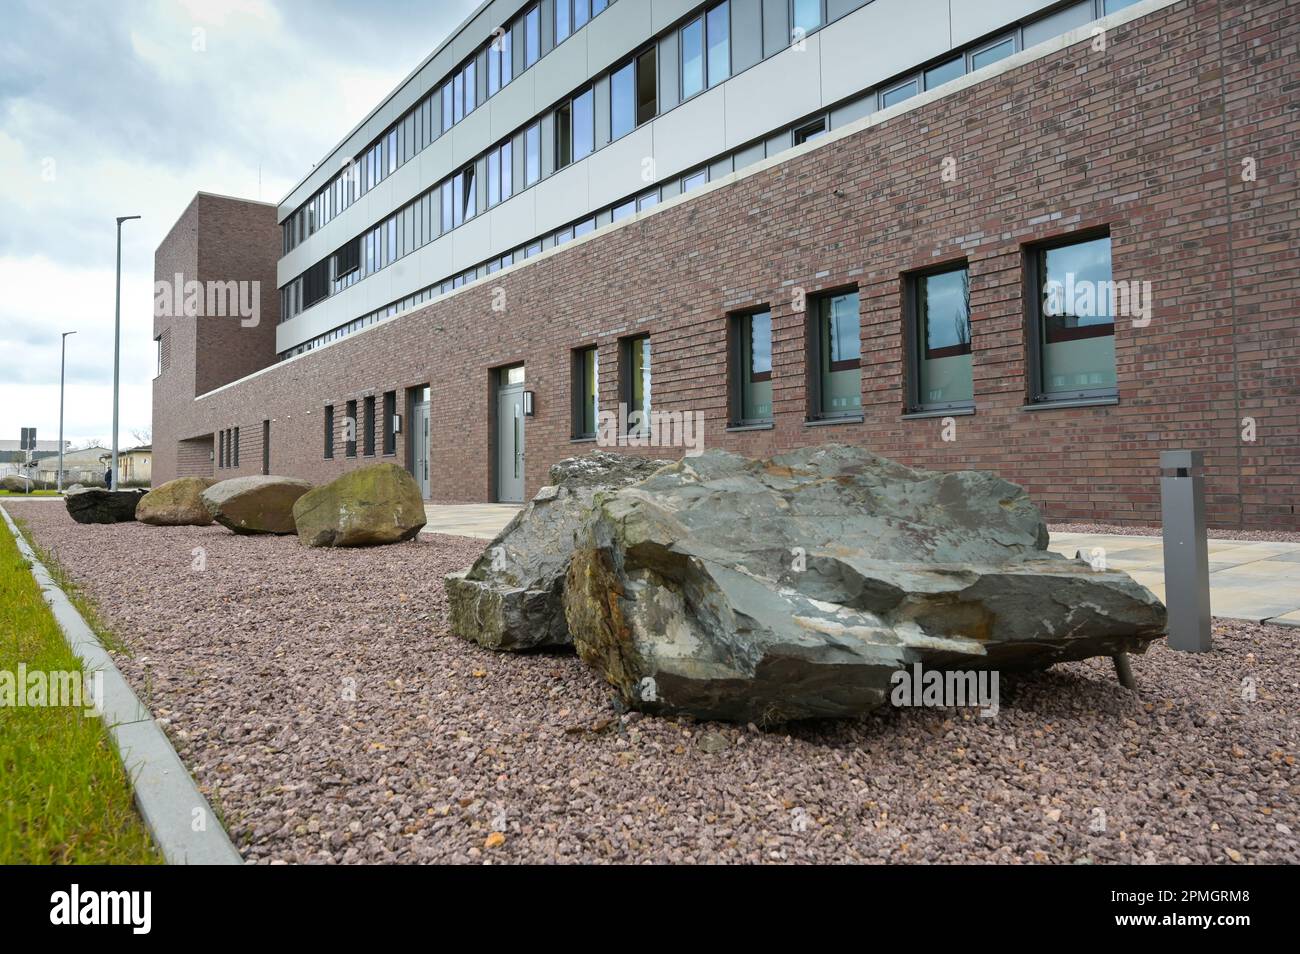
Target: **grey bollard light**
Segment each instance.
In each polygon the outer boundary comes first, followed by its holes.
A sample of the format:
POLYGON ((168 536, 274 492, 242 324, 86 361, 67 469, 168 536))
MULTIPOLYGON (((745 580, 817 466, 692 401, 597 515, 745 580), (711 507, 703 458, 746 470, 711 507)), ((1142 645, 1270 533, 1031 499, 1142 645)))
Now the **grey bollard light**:
POLYGON ((1211 613, 1208 574, 1208 550, 1204 498, 1203 456, 1200 451, 1163 451, 1160 456, 1165 597, 1168 613, 1168 644, 1171 649, 1192 652, 1206 652, 1212 650, 1210 620, 1211 613))

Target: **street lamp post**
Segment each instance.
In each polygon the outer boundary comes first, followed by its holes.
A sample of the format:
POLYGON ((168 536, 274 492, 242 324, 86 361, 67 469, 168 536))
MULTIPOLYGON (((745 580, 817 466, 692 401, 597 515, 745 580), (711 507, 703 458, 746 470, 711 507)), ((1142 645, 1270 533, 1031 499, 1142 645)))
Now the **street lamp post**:
POLYGON ((120 338, 120 297, 121 275, 121 231, 123 222, 140 218, 140 216, 117 217, 117 251, 114 352, 112 441, 111 482, 109 489, 116 490, 118 486, 118 448, 119 402, 120 338))
POLYGON ((61 494, 63 490, 62 486, 64 446, 63 434, 64 412, 64 399, 66 352, 66 338, 70 335, 77 333, 76 331, 62 333, 61 348, 60 395, 59 424, 59 434, 58 439, 59 459, 57 479, 57 490, 61 494))

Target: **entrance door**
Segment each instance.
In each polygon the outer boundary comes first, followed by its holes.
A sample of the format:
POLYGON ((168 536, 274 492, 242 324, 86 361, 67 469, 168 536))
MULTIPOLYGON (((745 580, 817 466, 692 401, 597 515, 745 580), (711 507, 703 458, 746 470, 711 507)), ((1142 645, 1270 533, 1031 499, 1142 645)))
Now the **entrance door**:
POLYGON ((423 499, 431 499, 431 493, 429 469, 430 455, 430 405, 428 401, 416 402, 412 407, 411 420, 411 471, 419 486, 423 499))
POLYGON ((496 441, 496 488, 498 502, 522 503, 524 499, 524 471, 525 451, 524 428, 524 367, 520 365, 499 371, 497 398, 496 441))

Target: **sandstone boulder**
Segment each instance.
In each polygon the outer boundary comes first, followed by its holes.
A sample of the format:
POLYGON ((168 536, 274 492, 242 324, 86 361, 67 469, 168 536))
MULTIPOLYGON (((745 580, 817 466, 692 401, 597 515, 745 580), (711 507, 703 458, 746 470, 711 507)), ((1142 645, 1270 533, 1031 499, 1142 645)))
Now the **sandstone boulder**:
POLYGON ((30 489, 36 489, 38 485, 34 480, 29 481, 20 476, 14 475, 7 475, 0 479, 0 489, 8 491, 12 493, 26 493, 30 489))
POLYGON ((293 518, 301 544, 317 547, 356 547, 395 543, 413 538, 427 522, 420 487, 406 470, 389 461, 352 470, 328 484, 313 489, 299 497, 293 507, 293 518))
POLYGON ((236 534, 290 534, 295 532, 293 507, 297 500, 313 486, 309 482, 294 478, 274 476, 247 476, 229 479, 214 484, 201 492, 201 500, 215 520, 236 534))
POLYGON ((110 524, 135 520, 136 509, 146 491, 139 489, 112 491, 102 488, 89 487, 67 491, 64 496, 67 511, 76 522, 86 524, 110 524))
POLYGON ((856 448, 828 444, 759 462, 716 450, 672 464, 639 483, 599 495, 568 572, 563 594, 567 624, 580 656, 615 686, 626 704, 643 710, 767 724, 808 717, 857 715, 887 702, 892 674, 918 662, 927 668, 970 669, 1044 667, 1059 661, 1142 650, 1165 630, 1165 607, 1123 572, 1093 570, 1087 563, 1047 552, 1047 527, 1022 489, 989 473, 914 470, 856 448))
POLYGON ((494 540, 471 568, 446 578, 452 631, 461 637, 497 650, 520 650, 571 643, 562 604, 564 578, 578 535, 585 535, 596 492, 632 484, 649 476, 668 462, 649 458, 599 452, 563 461, 550 468, 549 481, 494 540))
POLYGON ((208 526, 214 521, 202 499, 202 492, 216 483, 212 478, 182 477, 167 482, 151 490, 142 498, 136 511, 136 519, 144 523, 157 526, 208 526))

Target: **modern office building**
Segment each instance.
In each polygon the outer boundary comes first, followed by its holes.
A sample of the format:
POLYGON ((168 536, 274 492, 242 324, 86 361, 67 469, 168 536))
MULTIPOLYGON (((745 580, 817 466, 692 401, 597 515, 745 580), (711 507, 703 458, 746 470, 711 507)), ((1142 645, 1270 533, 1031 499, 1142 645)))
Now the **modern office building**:
POLYGON ((178 290, 156 308, 155 482, 184 474, 286 473, 322 482, 366 461, 398 460, 437 501, 521 501, 544 484, 552 462, 601 446, 667 457, 715 446, 757 455, 824 441, 852 442, 917 466, 992 469, 1025 485, 1052 519, 1158 523, 1159 451, 1187 447, 1205 451, 1211 525, 1296 528, 1298 495, 1297 170, 1297 4, 1263 0, 488 0, 274 207, 200 193, 157 252, 156 279, 198 289, 195 306, 178 290), (262 288, 256 318, 229 303, 254 281, 262 288))

